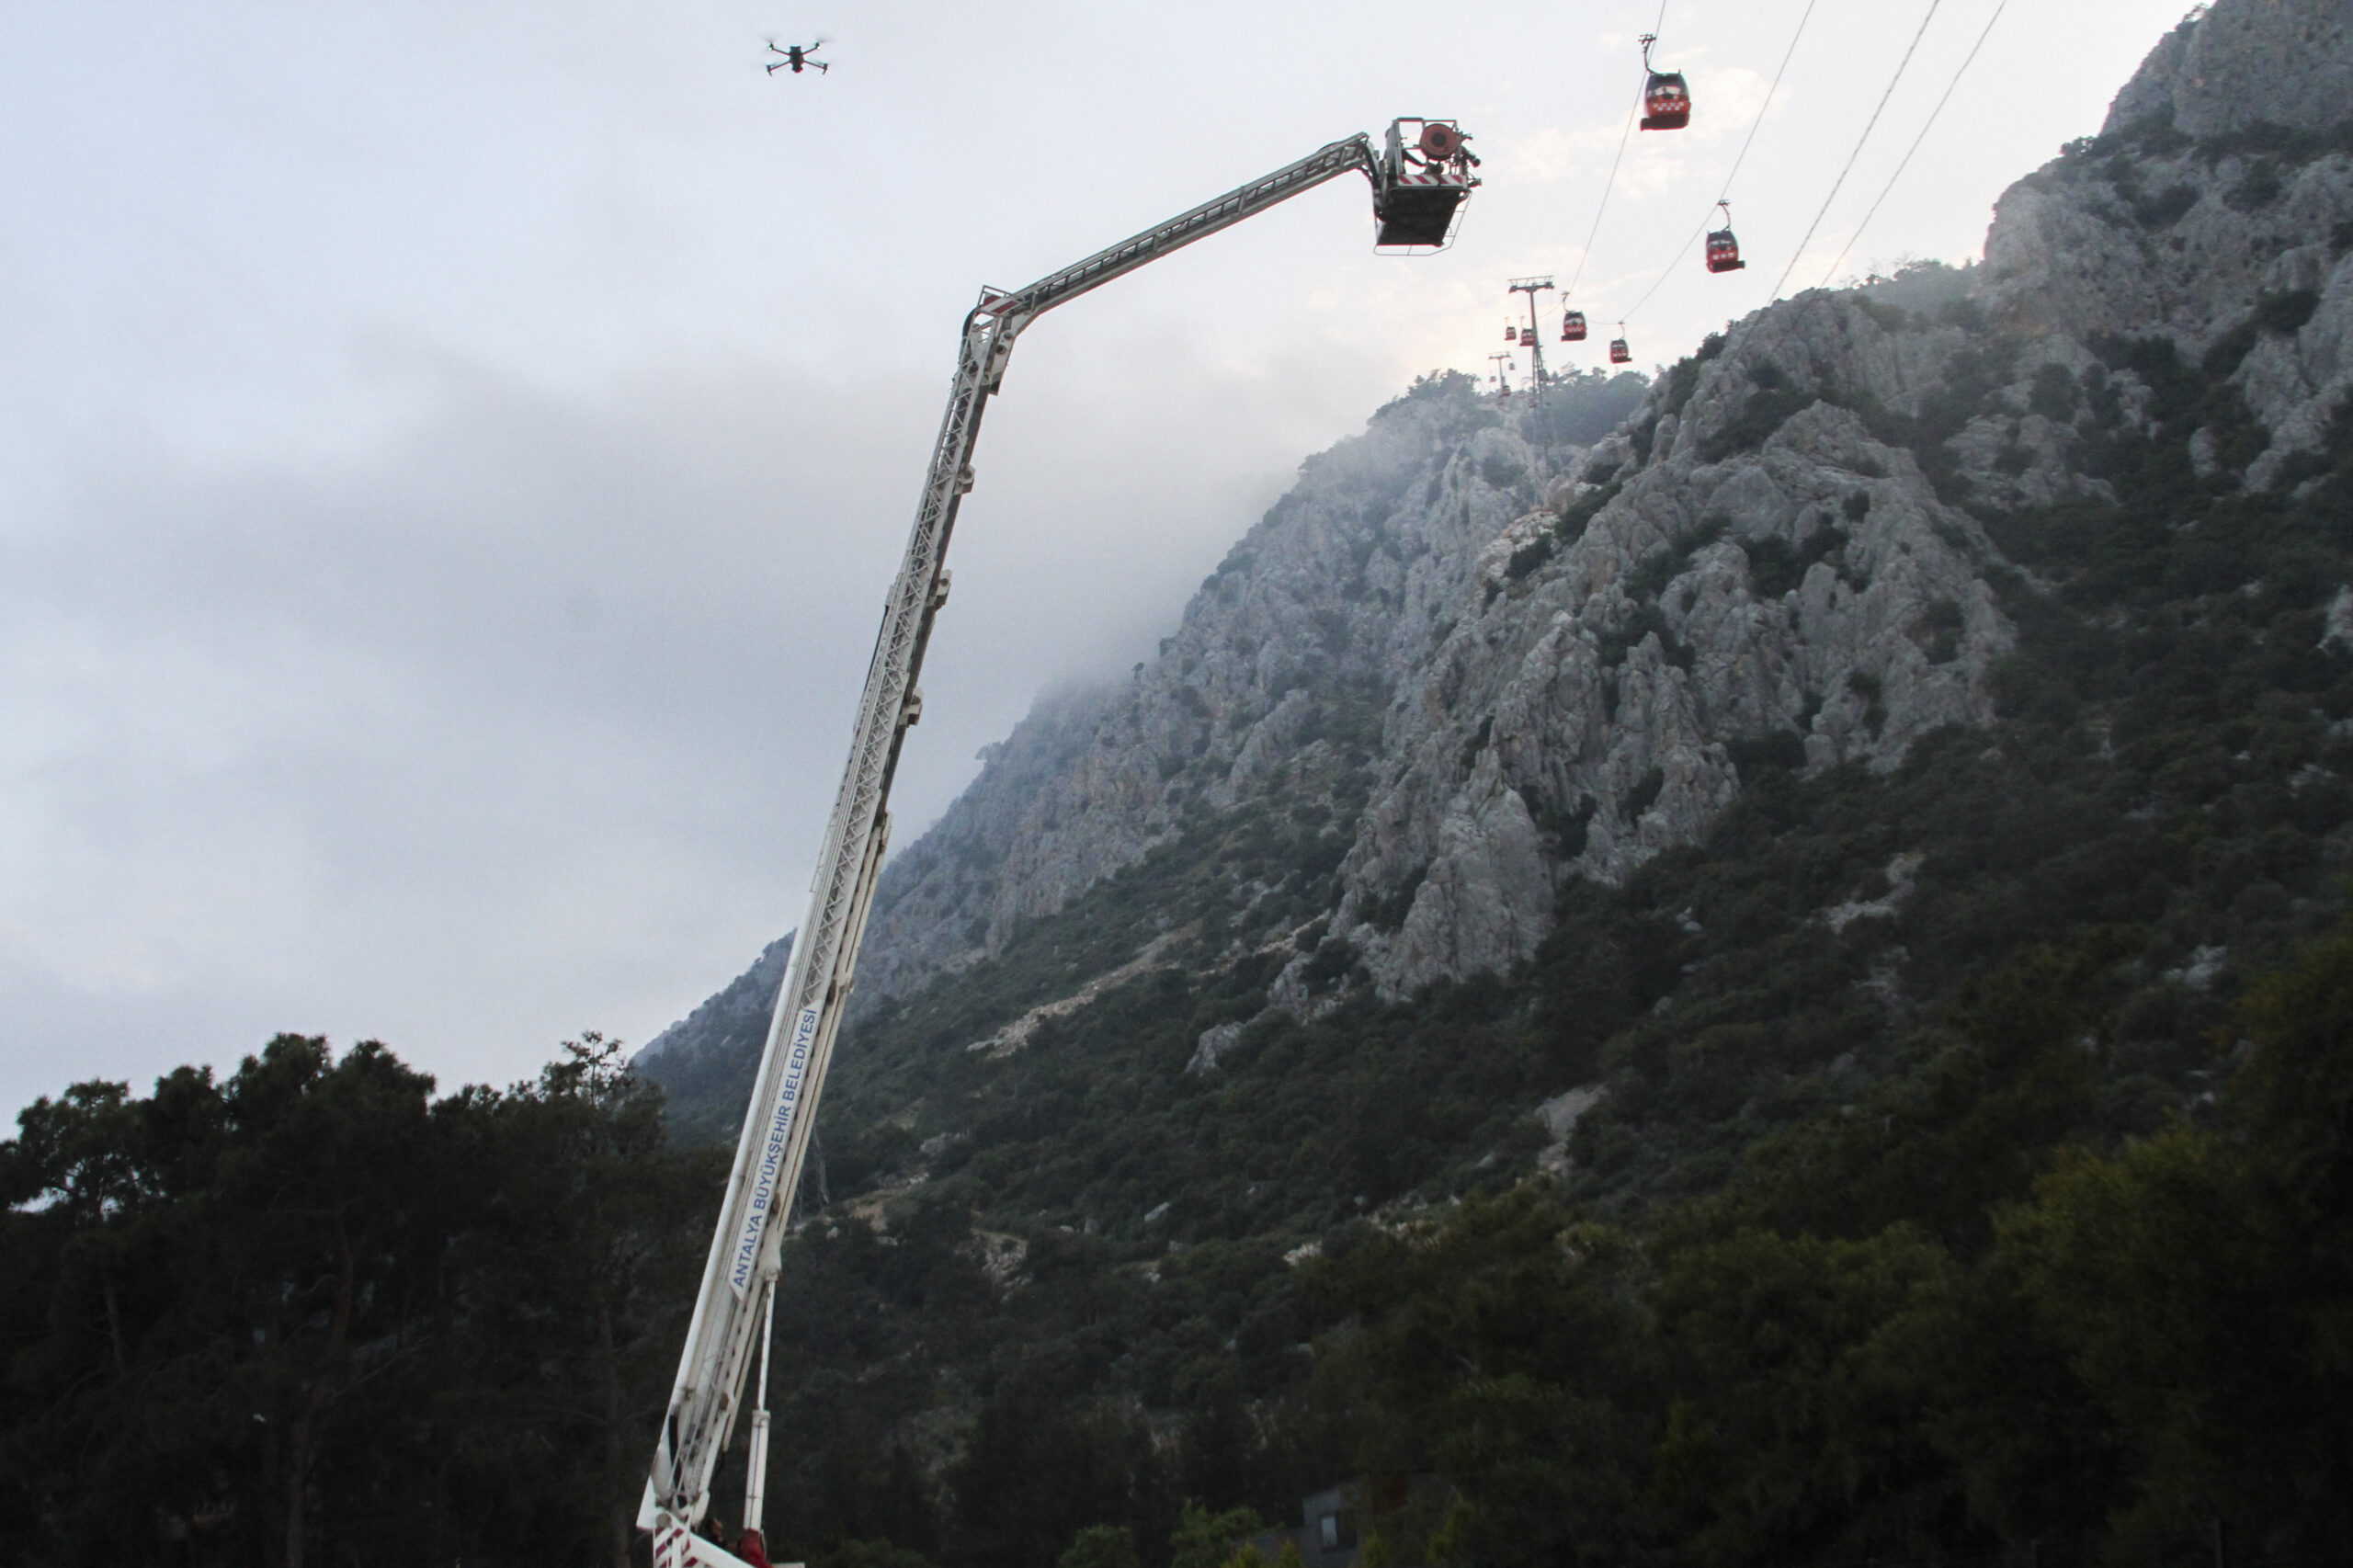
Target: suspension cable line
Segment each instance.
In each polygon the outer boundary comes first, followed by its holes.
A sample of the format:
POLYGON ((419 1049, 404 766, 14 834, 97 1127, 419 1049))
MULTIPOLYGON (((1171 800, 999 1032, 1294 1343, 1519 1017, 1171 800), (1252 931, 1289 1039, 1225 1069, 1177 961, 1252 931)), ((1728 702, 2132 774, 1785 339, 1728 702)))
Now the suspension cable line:
MULTIPOLYGON (((1722 185, 1718 204, 1727 200, 1735 179, 1755 141, 1818 0, 1809 0, 1752 126, 1722 185)), ((1715 208, 1712 204, 1699 225, 1695 228, 1665 268, 1627 312, 1628 319, 1632 319, 1676 270, 1712 219, 1715 208)))
MULTIPOLYGON (((1621 139, 1596 212, 1595 218, 1570 284, 1563 296, 1564 300, 1574 294, 1588 259, 1609 199, 1635 120, 1641 112, 1647 85, 1647 65, 1644 74, 1644 92, 1639 92, 1621 132, 1621 139)), ((1651 32, 1654 36, 1662 27, 1667 0, 1660 0, 1658 17, 1651 32)))
POLYGON ((1809 228, 1791 254, 1788 263, 1769 295, 1778 300, 1781 290, 1841 187, 1901 80, 1942 0, 1930 0, 1926 15, 1855 146, 1809 228))
POLYGON ((1999 0, 1986 25, 1895 169, 1836 257, 1824 275, 1821 285, 1826 286, 1894 187, 1975 58, 2006 6, 2008 0, 1999 0))

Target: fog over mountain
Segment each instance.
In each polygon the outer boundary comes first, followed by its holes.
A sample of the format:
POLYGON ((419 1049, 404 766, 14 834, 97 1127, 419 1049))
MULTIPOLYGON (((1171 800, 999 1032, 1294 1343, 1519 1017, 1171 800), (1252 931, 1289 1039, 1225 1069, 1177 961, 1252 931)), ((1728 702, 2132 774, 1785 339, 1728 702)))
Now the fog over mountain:
MULTIPOLYGON (((1503 5, 1433 26, 1426 8, 1207 6, 1183 17, 1017 3, 987 10, 899 2, 830 19, 715 0, 681 9, 527 4, 362 10, 242 0, 190 11, 103 0, 0 16, 0 166, 17 199, 0 223, 0 1099, 13 1105, 92 1074, 141 1081, 192 1057, 225 1066, 282 1027, 392 1040, 449 1083, 529 1075, 558 1040, 591 1025, 643 1041, 793 918, 962 314, 983 283, 1019 283, 1315 147, 1404 111, 1460 114, 1492 176, 1453 251, 1416 263, 1371 256, 1361 188, 1329 187, 1074 305, 1025 337, 956 549, 958 596, 926 677, 931 711, 901 779, 903 842, 945 808, 1043 687, 1124 672, 1173 630, 1187 596, 1314 452, 1432 368, 1484 370, 1509 277, 1552 269, 1604 323, 1665 278, 1630 326, 1645 369, 1768 297, 1868 113, 1853 85, 1890 75, 1909 32, 1828 5, 1812 21, 1733 192, 1756 268, 1720 278, 1669 260, 1718 193, 1802 8, 1671 3, 1662 29, 1699 104, 1688 132, 1634 139, 1595 233, 1637 65, 1634 35, 1659 15, 1503 5), (764 36, 831 33, 829 76, 763 75, 764 36)), ((2025 28, 2008 12, 1846 267, 1973 253, 2002 183, 2097 119, 2174 0, 2092 0, 2025 28)), ((1990 15, 1995 0, 1948 0, 1795 280, 1827 269, 1990 15)))

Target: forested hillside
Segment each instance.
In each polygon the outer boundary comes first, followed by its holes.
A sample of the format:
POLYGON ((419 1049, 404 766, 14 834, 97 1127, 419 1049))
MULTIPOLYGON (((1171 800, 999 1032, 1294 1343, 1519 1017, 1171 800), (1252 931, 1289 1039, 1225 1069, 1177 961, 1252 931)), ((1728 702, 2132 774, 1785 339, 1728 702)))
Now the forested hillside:
POLYGON ((283 1036, 226 1078, 183 1068, 136 1096, 120 1085, 85 1084, 21 1113, 17 1138, 0 1144, 0 1328, 6 1357, 0 1392, 0 1562, 23 1564, 624 1562, 654 1422, 659 1420, 725 1161, 665 1137, 658 1092, 627 1075, 610 1041, 572 1041, 534 1084, 445 1095, 375 1043, 335 1055, 322 1040, 283 1036))
MULTIPOLYGON (((1818 1108, 1754 1142, 1713 1190, 1620 1221, 1558 1186, 1471 1164, 1456 1199, 1309 1216, 1323 1241, 1283 1251, 1251 1214, 1413 1172, 1308 1103, 1255 1116, 1241 1104, 1279 1052, 1312 1069, 1319 1040, 1279 1040, 1185 1124, 1202 1180, 1155 1188, 1226 1204, 1177 1220, 1183 1241, 1039 1221, 1001 1232, 972 1225, 1005 1174, 1003 1139, 881 1209, 855 1205, 802 1231, 779 1343, 806 1347, 780 1370, 779 1545, 824 1568, 1120 1562, 1211 1568, 1312 1485, 1368 1471, 1436 1471, 1438 1506, 1362 1519, 1374 1559, 1407 1562, 2210 1562, 2335 1563, 2353 1547, 2353 1379, 2342 1353, 2353 1241, 2353 934, 2323 937, 2253 983, 2202 1038, 2152 1041, 2147 932, 2105 925, 2008 954, 1909 1023, 1868 1085, 1835 1073, 1818 1108), (2141 1136, 2120 1082, 2168 1050, 2212 1090, 2141 1136)), ((654 1104, 591 1041, 528 1087, 444 1097, 376 1046, 344 1055, 289 1036, 220 1085, 181 1073, 142 1098, 94 1085, 28 1111, 1 1160, 0 1315, 10 1354, 0 1416, 0 1549, 12 1562, 620 1562, 718 1171, 657 1134, 654 1104)), ((1376 1058, 1417 1057, 1461 1095, 1472 1052, 1518 1033, 1495 996, 1457 995, 1358 1037, 1376 1058)), ((1081 1111, 1112 1108, 1110 1071, 1081 1111)), ((1590 978, 1537 994, 1589 998, 1590 978)))

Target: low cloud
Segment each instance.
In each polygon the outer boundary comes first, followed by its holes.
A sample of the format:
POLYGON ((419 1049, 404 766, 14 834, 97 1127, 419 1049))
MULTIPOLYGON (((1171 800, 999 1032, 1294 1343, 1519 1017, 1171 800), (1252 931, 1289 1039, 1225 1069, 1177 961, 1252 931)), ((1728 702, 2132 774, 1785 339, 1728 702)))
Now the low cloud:
MULTIPOLYGON (((95 1073, 141 1080, 190 1059, 225 1064, 281 1028, 385 1040, 449 1082, 525 1076, 566 1031, 598 1027, 641 1040, 684 1011, 797 917, 886 586, 903 543, 939 406, 931 383, 816 381, 746 365, 644 374, 585 398, 446 366, 427 413, 372 448, 296 462, 205 460, 131 427, 91 429, 51 458, 54 482, 0 532, 0 1095, 16 1104, 95 1073)), ((1001 404, 951 560, 959 581, 926 673, 930 719, 911 743, 897 802, 903 845, 961 788, 980 745, 1001 735, 1047 682, 1119 673, 1170 627, 1188 593, 1310 451, 1362 421, 1364 390, 1394 381, 1389 350, 1351 342, 1344 322, 1307 324, 1277 346, 1221 343, 1148 316, 1099 333, 1038 334, 1001 404)))

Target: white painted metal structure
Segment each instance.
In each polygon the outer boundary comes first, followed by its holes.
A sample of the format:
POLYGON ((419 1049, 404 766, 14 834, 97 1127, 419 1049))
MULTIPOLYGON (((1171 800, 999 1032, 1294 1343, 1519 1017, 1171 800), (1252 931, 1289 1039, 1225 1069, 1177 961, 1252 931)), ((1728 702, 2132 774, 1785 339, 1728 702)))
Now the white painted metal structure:
POLYGON ((1404 119, 1393 123, 1380 155, 1364 134, 1347 139, 1016 291, 985 289, 966 321, 951 392, 901 568, 890 592, 857 720, 848 762, 824 838, 808 910, 791 950, 638 1521, 653 1533, 654 1568, 738 1568, 743 1560, 694 1533, 709 1511, 710 1479, 738 1415, 756 1338, 761 1350, 744 1529, 760 1529, 767 1426, 765 1401, 768 1324, 784 1230, 771 1221, 790 1216, 890 829, 886 802, 904 737, 922 713, 915 682, 936 615, 949 596, 944 557, 961 496, 972 487, 971 460, 986 400, 999 390, 1015 338, 1043 312, 1168 254, 1351 171, 1364 172, 1373 187, 1377 247, 1389 252, 1430 252, 1449 244, 1463 202, 1479 181, 1453 121, 1404 119))

